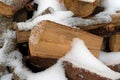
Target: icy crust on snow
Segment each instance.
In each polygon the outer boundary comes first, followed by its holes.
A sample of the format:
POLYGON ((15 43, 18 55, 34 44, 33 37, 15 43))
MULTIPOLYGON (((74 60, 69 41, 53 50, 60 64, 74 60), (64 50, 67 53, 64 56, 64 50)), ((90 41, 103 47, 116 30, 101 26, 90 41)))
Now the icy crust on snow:
POLYGON ((92 55, 92 53, 88 50, 83 41, 78 39, 74 39, 72 46, 72 48, 67 54, 66 56, 65 54, 64 60, 71 62, 72 64, 79 68, 79 67, 82 68, 83 68, 90 71, 102 76, 103 77, 104 77, 115 80, 119 78, 120 78, 120 73, 115 72, 113 71, 109 68, 96 58, 92 55))
POLYGON ((99 57, 97 58, 105 64, 108 65, 115 65, 120 64, 120 52, 105 52, 101 51, 99 57))

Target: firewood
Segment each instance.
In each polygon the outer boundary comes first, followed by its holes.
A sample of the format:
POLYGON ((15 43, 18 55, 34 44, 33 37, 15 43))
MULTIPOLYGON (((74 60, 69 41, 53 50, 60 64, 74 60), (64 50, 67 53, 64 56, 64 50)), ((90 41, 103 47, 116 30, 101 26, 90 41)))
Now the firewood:
POLYGON ((67 50, 68 52, 71 46, 72 39, 77 37, 81 39, 83 39, 87 46, 96 57, 97 57, 101 47, 102 39, 102 38, 92 34, 86 32, 79 29, 74 29, 67 26, 65 26, 58 24, 54 22, 48 21, 43 21, 39 23, 32 29, 31 34, 29 40, 29 44, 30 52, 31 56, 37 56, 43 58, 53 58, 57 59, 65 55, 66 52, 67 54, 67 50))
POLYGON ((19 31, 17 28, 16 30, 17 42, 17 43, 21 43, 28 42, 29 41, 30 31, 19 31))
POLYGON ((99 3, 99 0, 94 0, 96 1, 92 3, 86 2, 79 0, 64 0, 64 4, 67 9, 72 11, 75 15, 76 16, 83 17, 87 17, 91 14, 92 14, 94 10, 99 3))
POLYGON ((12 7, 4 4, 5 3, 0 2, 0 14, 8 17, 11 16, 13 16, 14 12, 12 7))
POLYGON ((7 3, 4 3, 0 2, 0 14, 1 14, 7 17, 11 17, 12 16, 18 11, 22 8, 24 8, 25 4, 27 4, 27 2, 31 1, 29 0, 12 0, 11 4, 7 5, 7 3))
POLYGON ((120 51, 120 34, 116 34, 112 35, 110 39, 109 46, 111 51, 116 52, 120 51))
POLYGON ((89 71, 82 68, 73 67, 74 65, 72 63, 68 62, 64 62, 63 64, 65 69, 65 73, 68 78, 68 80, 110 80, 110 79, 100 76, 95 73, 89 71))
POLYGON ((39 72, 44 70, 50 67, 56 63, 57 61, 57 59, 53 59, 43 58, 35 57, 31 57, 26 60, 27 65, 32 71, 33 72, 39 72))

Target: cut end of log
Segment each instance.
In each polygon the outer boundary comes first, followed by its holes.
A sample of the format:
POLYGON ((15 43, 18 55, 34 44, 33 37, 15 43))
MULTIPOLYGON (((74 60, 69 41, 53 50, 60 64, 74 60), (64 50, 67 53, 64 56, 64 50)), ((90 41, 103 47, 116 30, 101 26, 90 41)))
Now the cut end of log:
POLYGON ((67 9, 72 11, 73 12, 75 16, 83 17, 87 17, 92 14, 94 10, 99 3, 99 0, 68 0, 64 0, 64 4, 67 9), (91 1, 92 3, 89 2, 91 1), (85 3, 85 1, 86 1, 86 2, 85 3), (93 3, 93 1, 94 1, 94 2, 93 3))

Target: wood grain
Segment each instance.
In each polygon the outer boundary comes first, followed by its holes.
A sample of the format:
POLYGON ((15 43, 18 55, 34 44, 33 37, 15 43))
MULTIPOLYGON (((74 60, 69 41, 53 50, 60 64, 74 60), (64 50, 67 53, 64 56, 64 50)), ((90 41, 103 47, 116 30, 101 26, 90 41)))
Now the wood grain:
POLYGON ((110 39, 109 46, 111 51, 116 52, 120 51, 120 34, 116 34, 112 35, 110 39))
POLYGON ((101 46, 102 40, 102 38, 97 36, 81 30, 79 29, 74 29, 67 26, 65 26, 49 21, 43 21, 38 24, 32 29, 29 41, 29 45, 31 56, 37 56, 43 58, 59 58, 63 56, 69 51, 71 47, 71 43, 74 37, 75 38, 79 38, 83 40, 84 40, 84 41, 87 46, 96 57, 98 56, 101 46))
POLYGON ((99 3, 99 0, 95 0, 95 2, 91 3, 78 0, 64 0, 64 4, 67 9, 71 11, 75 14, 75 16, 83 17, 87 17, 91 14, 92 14, 94 10, 99 3))

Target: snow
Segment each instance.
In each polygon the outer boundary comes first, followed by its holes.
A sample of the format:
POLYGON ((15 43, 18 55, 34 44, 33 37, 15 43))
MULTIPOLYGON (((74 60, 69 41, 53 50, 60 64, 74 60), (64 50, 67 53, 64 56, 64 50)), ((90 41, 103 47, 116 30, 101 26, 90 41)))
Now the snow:
POLYGON ((44 71, 39 73, 30 75, 28 79, 26 80, 68 80, 65 76, 65 74, 62 64, 58 62, 57 64, 56 64, 44 71))
POLYGON ((34 3, 35 3, 39 4, 38 9, 34 14, 34 16, 32 17, 39 15, 46 9, 50 7, 54 9, 55 12, 60 11, 66 10, 65 9, 62 4, 59 3, 59 0, 34 0, 33 4, 34 3))
POLYGON ((90 71, 102 76, 102 77, 106 77, 114 80, 120 78, 120 73, 115 72, 113 71, 105 65, 95 57, 93 55, 88 49, 85 45, 83 41, 77 38, 73 40, 72 49, 68 52, 64 58, 64 60, 71 62, 72 64, 79 68, 83 68, 90 71))
POLYGON ((105 12, 106 13, 113 14, 117 12, 118 11, 120 11, 120 0, 113 0, 115 1, 111 0, 102 0, 101 7, 102 5, 105 9, 104 13, 105 12))
POLYGON ((67 80, 67 77, 66 79, 65 74, 63 66, 61 61, 57 61, 59 62, 57 63, 51 67, 42 72, 37 73, 33 73, 23 66, 21 59, 22 58, 18 59, 18 58, 13 58, 13 56, 15 57, 15 56, 19 55, 20 57, 20 53, 18 51, 14 51, 9 54, 13 55, 12 57, 8 57, 10 56, 7 57, 11 59, 12 58, 14 59, 10 60, 8 58, 8 66, 9 66, 13 68, 14 68, 14 73, 17 74, 18 77, 19 75, 20 79, 31 80, 54 80, 52 79, 57 80, 67 80))
POLYGON ((13 46, 11 45, 14 45, 14 41, 13 43, 12 39, 16 38, 15 33, 14 31, 7 30, 7 31, 3 33, 2 37, 4 41, 4 45, 3 46, 0 50, 0 64, 2 64, 6 62, 6 58, 7 52, 11 51, 12 49, 13 51, 13 46))
POLYGON ((5 53, 4 55, 3 49, 0 49, 0 65, 6 62, 5 57, 5 53))
POLYGON ((98 59, 104 63, 104 64, 109 65, 115 65, 120 64, 120 52, 105 52, 101 51, 98 59))
MULTIPOLYGON (((57 80, 68 80, 65 75, 65 73, 63 65, 62 66, 63 61, 67 61, 71 62, 74 66, 79 68, 83 68, 90 71, 95 73, 103 77, 108 77, 106 78, 115 79, 113 80, 120 78, 120 73, 115 72, 113 71, 109 68, 96 58, 92 55, 92 53, 88 50, 83 41, 77 38, 76 37, 73 41, 71 48, 71 50, 63 57, 58 60, 57 63, 45 70, 41 72, 35 73, 33 73, 24 66, 22 62, 22 56, 20 52, 18 51, 10 51, 12 52, 6 51, 9 52, 6 56, 5 58, 4 56, 5 62, 5 64, 10 67, 13 68, 14 68, 14 72, 21 80, 25 79, 26 80, 54 80, 52 79, 57 80)), ((11 79, 12 73, 11 75, 7 75, 7 74, 2 77, 3 80, 5 79, 5 80, 9 79, 8 77, 10 77, 11 79), (5 77, 6 75, 7 77, 5 77)), ((9 35, 5 37, 8 38, 4 41, 6 42, 9 38, 7 37, 11 34, 6 34, 9 35)), ((7 48, 0 48, 5 50, 7 48)), ((4 52, 3 50, 3 54, 7 54, 4 52)), ((10 49, 10 44, 9 47, 10 49)), ((10 41, 9 43, 11 43, 10 41)), ((5 47, 5 44, 4 45, 5 47)))
POLYGON ((64 25, 65 24, 60 22, 63 22, 61 21, 73 15, 74 14, 70 11, 59 11, 49 14, 44 14, 46 15, 36 17, 36 18, 29 22, 28 21, 24 22, 17 23, 19 31, 20 30, 30 30, 38 23, 44 20, 50 20, 64 25))
MULTIPOLYGON (((26 68, 22 62, 23 57, 19 51, 13 51, 15 47, 16 44, 15 43, 16 33, 12 31, 6 31, 5 33, 4 31, 3 37, 4 43, 3 48, 0 49, 0 65, 3 64, 10 67, 14 68, 14 73, 22 80, 64 80, 68 80, 65 75, 65 73, 63 65, 62 66, 63 61, 67 61, 72 63, 75 66, 73 67, 82 68, 88 70, 101 76, 104 77, 114 80, 120 78, 120 73, 116 72, 115 72, 106 66, 107 65, 109 65, 120 64, 120 54, 119 52, 111 53, 107 54, 106 52, 101 52, 99 58, 99 60, 93 56, 86 46, 83 41, 77 38, 74 39, 72 44, 71 46, 71 50, 63 57, 58 60, 57 63, 45 70, 41 72, 35 73, 31 72, 30 70, 26 68)), ((59 3, 59 0, 34 0, 32 4, 36 3, 39 5, 37 11, 35 11, 33 17, 25 22, 23 22, 17 23, 19 31, 20 30, 30 30, 38 23, 44 20, 48 20, 53 21, 57 23, 73 27, 74 26, 86 26, 96 24, 106 23, 110 23, 112 21, 111 14, 117 13, 115 12, 119 10, 120 10, 120 0, 114 0, 116 1, 110 0, 102 0, 102 6, 105 7, 105 11, 101 12, 93 17, 88 19, 84 19, 79 17, 74 17, 73 14, 74 16, 73 12, 69 11, 68 12, 62 3, 59 3), (50 13, 49 13, 42 15, 41 14, 48 8, 50 8, 50 13)), ((5 75, 1 77, 1 80, 12 80, 12 74, 5 74, 5 75)), ((12 0, 0 0, 1 1, 9 5, 11 4, 12 0)), ((82 1, 93 3, 95 0, 83 0, 82 1)), ((31 37, 31 40, 34 40, 34 36, 31 37)))
POLYGON ((64 19, 62 23, 64 23, 64 25, 71 26, 75 26, 82 27, 90 25, 98 24, 105 23, 110 23, 112 20, 111 16, 109 14, 105 13, 100 13, 98 14, 93 17, 88 19, 84 19, 79 17, 71 17, 64 19))
POLYGON ((12 78, 13 74, 7 74, 3 76, 2 76, 0 80, 12 80, 12 78))
MULTIPOLYGON (((38 8, 36 12, 35 10, 33 17, 25 22, 21 22, 17 23, 19 31, 20 30, 30 30, 38 23, 44 20, 48 20, 53 21, 60 24, 65 25, 69 27, 73 27, 77 26, 82 27, 90 25, 105 23, 110 23, 112 20, 111 16, 107 10, 107 9, 103 12, 101 12, 93 17, 91 18, 85 19, 78 17, 74 17, 73 14, 74 16, 73 12, 66 10, 65 5, 64 7, 63 3, 60 3, 59 0, 33 0, 35 1, 31 4, 37 3, 38 4, 38 8), (42 15, 41 15, 46 9, 50 8, 49 11, 50 9, 50 13, 49 13, 42 15)), ((83 0, 85 1, 89 1, 93 2, 95 0, 83 0)), ((102 3, 104 3, 103 1, 102 3)))
POLYGON ((16 42, 15 44, 16 35, 15 31, 7 30, 8 31, 4 31, 2 38, 4 39, 4 44, 2 48, 5 54, 7 54, 13 50, 14 50, 15 46, 16 42))

